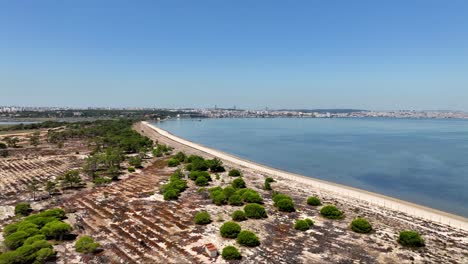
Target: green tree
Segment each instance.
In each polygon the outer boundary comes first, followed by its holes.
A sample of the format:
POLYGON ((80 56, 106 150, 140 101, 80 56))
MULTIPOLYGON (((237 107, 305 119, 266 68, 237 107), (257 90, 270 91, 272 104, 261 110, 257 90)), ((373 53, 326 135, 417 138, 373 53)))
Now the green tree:
POLYGON ((63 175, 62 179, 62 183, 64 186, 68 186, 69 188, 73 188, 81 184, 82 180, 77 170, 70 170, 63 175))
POLYGON ((10 148, 15 148, 19 147, 16 145, 20 142, 19 138, 15 137, 8 136, 4 138, 4 140, 10 148))
POLYGON ((172 158, 168 160, 168 166, 171 167, 175 167, 179 165, 180 165, 180 161, 174 158, 172 158))
POLYGON ((50 181, 50 180, 46 182, 45 189, 49 194, 49 195, 53 195, 52 194, 57 192, 56 185, 57 187, 57 185, 55 181, 50 181))
POLYGON ((225 246, 222 251, 222 255, 223 259, 228 260, 238 260, 242 258, 242 257, 240 253, 236 247, 232 246, 225 246))
POLYGON ((229 238, 236 238, 238 234, 239 234, 241 230, 241 226, 238 224, 234 222, 230 222, 230 221, 223 224, 220 229, 220 233, 222 237, 229 238))
POLYGON ((89 236, 83 236, 79 238, 75 244, 75 249, 77 252, 84 253, 93 253, 97 251, 97 250, 100 246, 100 244, 96 242, 89 236))
POLYGON ((20 202, 22 203, 18 203, 15 207, 15 215, 24 216, 26 216, 30 214, 31 211, 32 213, 32 209, 29 203, 25 202, 20 202))
POLYGON ((309 219, 304 219, 306 220, 297 220, 295 223, 294 227, 296 230, 305 231, 309 229, 313 225, 313 221, 309 219))
POLYGON ((233 212, 232 215, 231 214, 233 220, 239 222, 247 220, 247 217, 244 211, 240 210, 237 210, 233 212))
POLYGON ((328 206, 324 206, 320 211, 320 213, 323 217, 331 219, 342 219, 344 216, 343 212, 336 207, 332 205, 326 205, 328 206))
POLYGON ((252 203, 254 204, 247 204, 244 208, 245 213, 248 218, 257 219, 263 218, 267 218, 267 214, 263 206, 256 204, 252 203))
POLYGON ((63 240, 63 237, 69 233, 72 229, 70 225, 60 221, 56 220, 48 223, 41 229, 41 232, 49 238, 53 238, 61 240, 63 240))
POLYGON ((34 132, 29 138, 30 142, 30 146, 31 145, 35 147, 37 147, 40 143, 40 133, 41 132, 38 131, 34 132))
POLYGON ((235 179, 232 183, 232 187, 238 189, 242 188, 246 188, 246 184, 244 180, 242 178, 239 178, 235 179))
POLYGON ((417 231, 410 230, 406 230, 399 233, 398 243, 399 243, 404 246, 411 247, 424 247, 425 245, 425 241, 417 231))
POLYGON ((201 211, 203 212, 199 212, 195 215, 194 220, 195 224, 201 225, 205 225, 211 223, 211 218, 208 212, 201 211))
POLYGON ((366 219, 362 218, 357 218, 353 220, 351 224, 351 228, 354 232, 361 233, 369 233, 372 231, 372 227, 371 225, 366 219))
POLYGON ((254 233, 250 231, 244 230, 239 233, 237 237, 237 242, 241 245, 247 246, 250 247, 254 247, 260 245, 260 242, 258 238, 254 233))
POLYGON ((238 177, 242 175, 240 171, 241 170, 235 169, 233 169, 229 171, 228 176, 234 177, 238 177))
POLYGON ((129 165, 130 165, 136 168, 142 168, 142 158, 138 156, 134 156, 129 159, 129 165))
POLYGON ((319 198, 314 196, 315 197, 309 197, 307 200, 307 204, 313 206, 317 206, 321 205, 321 202, 319 198))

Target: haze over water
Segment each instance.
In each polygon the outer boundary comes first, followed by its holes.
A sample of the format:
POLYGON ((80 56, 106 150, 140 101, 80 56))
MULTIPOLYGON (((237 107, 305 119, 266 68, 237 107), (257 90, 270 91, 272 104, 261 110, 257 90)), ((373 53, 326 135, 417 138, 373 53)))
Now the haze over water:
POLYGON ((274 119, 204 119, 200 122, 193 120, 176 120, 158 123, 158 126, 186 139, 279 169, 380 193, 434 208, 468 217, 468 124, 468 120, 388 119, 307 119, 278 118, 274 119))

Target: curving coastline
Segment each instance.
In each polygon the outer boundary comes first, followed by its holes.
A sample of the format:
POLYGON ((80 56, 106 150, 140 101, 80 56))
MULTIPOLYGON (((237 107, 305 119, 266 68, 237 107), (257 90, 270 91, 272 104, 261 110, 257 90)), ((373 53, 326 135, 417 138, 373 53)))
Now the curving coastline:
POLYGON ((209 148, 176 136, 147 122, 141 122, 142 125, 165 138, 176 142, 185 146, 219 158, 223 160, 237 165, 243 167, 276 177, 278 177, 310 186, 315 188, 332 192, 339 196, 344 196, 349 197, 367 202, 375 206, 379 206, 404 213, 433 222, 444 224, 467 231, 468 231, 468 219, 463 217, 434 209, 398 199, 375 193, 347 186, 288 172, 273 168, 247 160, 235 156, 224 152, 209 148))

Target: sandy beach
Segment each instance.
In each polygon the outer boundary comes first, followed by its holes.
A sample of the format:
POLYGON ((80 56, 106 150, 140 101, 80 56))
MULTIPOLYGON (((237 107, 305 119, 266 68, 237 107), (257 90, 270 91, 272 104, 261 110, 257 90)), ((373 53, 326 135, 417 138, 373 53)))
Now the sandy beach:
POLYGON ((333 193, 338 196, 359 200, 375 206, 407 214, 417 218, 423 219, 427 221, 434 222, 468 231, 468 219, 463 217, 419 205, 368 191, 363 190, 308 177, 272 168, 250 161, 213 149, 204 146, 184 139, 176 136, 147 122, 142 122, 142 125, 152 130, 161 136, 169 140, 197 150, 218 158, 228 163, 234 164, 243 168, 253 170, 259 173, 271 176, 274 178, 281 178, 290 182, 292 181, 301 185, 307 185, 314 189, 317 189, 333 193))

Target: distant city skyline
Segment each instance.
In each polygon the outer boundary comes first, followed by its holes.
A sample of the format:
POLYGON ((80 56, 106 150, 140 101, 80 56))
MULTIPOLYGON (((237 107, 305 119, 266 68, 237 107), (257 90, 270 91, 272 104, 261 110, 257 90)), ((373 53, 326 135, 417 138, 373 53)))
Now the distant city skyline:
POLYGON ((296 1, 292 2, 262 1, 140 1, 136 2, 96 1, 46 1, 3 1, 0 7, 0 105, 80 107, 138 107, 183 108, 237 107, 244 109, 334 109, 339 108, 373 110, 468 110, 468 2, 464 1, 333 1, 296 1))

